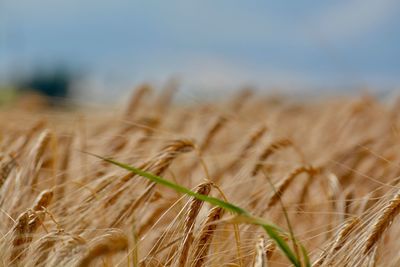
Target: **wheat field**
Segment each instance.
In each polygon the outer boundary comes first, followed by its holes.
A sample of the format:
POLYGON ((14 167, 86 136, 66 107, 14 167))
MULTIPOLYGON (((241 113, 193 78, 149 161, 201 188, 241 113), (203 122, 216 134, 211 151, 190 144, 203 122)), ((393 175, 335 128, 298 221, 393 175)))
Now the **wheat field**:
POLYGON ((52 110, 45 108, 30 112, 11 107, 0 110, 0 266, 245 266, 400 266, 399 242, 400 224, 396 218, 400 211, 400 135, 400 103, 388 104, 368 95, 295 100, 287 97, 267 97, 246 89, 223 99, 187 105, 173 102, 175 88, 168 88, 157 94, 150 85, 144 84, 136 89, 124 107, 113 109, 52 110), (150 174, 188 189, 189 195, 151 179, 150 174), (112 159, 143 171, 142 175, 114 165, 112 159), (266 231, 260 225, 260 220, 269 224, 274 231, 266 231), (216 199, 222 202, 204 201, 216 199))

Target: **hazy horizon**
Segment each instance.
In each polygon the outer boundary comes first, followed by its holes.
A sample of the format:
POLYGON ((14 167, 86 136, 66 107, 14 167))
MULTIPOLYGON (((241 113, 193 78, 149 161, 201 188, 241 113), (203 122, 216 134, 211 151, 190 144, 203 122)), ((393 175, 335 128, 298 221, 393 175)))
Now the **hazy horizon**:
POLYGON ((362 0, 328 2, 298 1, 287 3, 276 1, 250 1, 233 3, 229 1, 129 1, 125 0, 107 1, 60 1, 46 0, 38 1, 28 0, 23 3, 19 1, 3 0, 0 5, 0 79, 4 81, 15 75, 27 74, 39 69, 50 69, 59 65, 64 65, 85 78, 85 86, 108 90, 129 91, 133 85, 145 81, 160 83, 175 75, 179 76, 188 88, 202 87, 219 88, 229 88, 249 84, 260 86, 295 88, 333 88, 337 87, 352 88, 367 86, 392 90, 400 86, 400 54, 399 50, 400 2, 393 0, 362 0))

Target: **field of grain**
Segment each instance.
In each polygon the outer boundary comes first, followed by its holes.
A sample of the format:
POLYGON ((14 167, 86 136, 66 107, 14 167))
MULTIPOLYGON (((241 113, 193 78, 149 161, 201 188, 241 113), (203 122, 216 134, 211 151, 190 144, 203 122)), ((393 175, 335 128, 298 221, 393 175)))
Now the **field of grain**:
POLYGON ((356 97, 332 97, 309 100, 298 100, 282 97, 268 97, 245 90, 224 99, 188 105, 172 102, 175 90, 171 87, 156 94, 148 84, 137 88, 125 105, 116 111, 109 109, 52 110, 45 108, 30 112, 11 107, 0 110, 0 266, 256 266, 400 266, 399 242, 400 224, 396 219, 400 209, 400 167, 399 104, 388 104, 367 95, 356 97), (125 169, 118 162, 128 164, 140 173, 125 169), (172 185, 162 184, 167 179, 172 185))

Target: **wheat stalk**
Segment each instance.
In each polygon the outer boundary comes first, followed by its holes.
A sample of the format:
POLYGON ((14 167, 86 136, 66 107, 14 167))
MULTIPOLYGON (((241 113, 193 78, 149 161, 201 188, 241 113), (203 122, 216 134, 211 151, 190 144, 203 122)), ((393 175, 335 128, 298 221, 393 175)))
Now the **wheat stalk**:
POLYGON ((37 229, 39 225, 43 223, 45 213, 43 213, 43 209, 47 207, 50 203, 53 196, 53 192, 49 190, 42 192, 37 198, 33 205, 32 210, 28 210, 19 215, 17 219, 15 224, 12 229, 12 246, 10 258, 10 263, 16 264, 24 258, 26 250, 32 240, 32 235, 37 229))
POLYGON ((148 94, 152 90, 150 85, 146 84, 142 84, 136 89, 130 99, 129 103, 126 108, 125 113, 124 115, 126 119, 131 119, 134 115, 135 112, 140 108, 140 104, 147 93, 148 94))
POLYGON ((202 152, 206 151, 209 147, 217 134, 223 127, 226 124, 227 120, 227 119, 222 116, 219 116, 214 122, 211 126, 207 131, 206 134, 201 142, 199 146, 199 151, 202 152))
POLYGON ((78 267, 85 267, 90 265, 93 261, 102 256, 111 254, 126 250, 128 247, 128 239, 125 234, 121 231, 117 229, 110 229, 107 233, 103 235, 96 238, 88 243, 88 247, 86 252, 81 257, 76 265, 78 267))
POLYGON ((307 173, 311 176, 315 175, 318 171, 316 169, 310 166, 302 166, 298 168, 297 168, 290 173, 281 183, 277 188, 275 193, 271 196, 267 204, 267 208, 270 208, 276 204, 276 203, 287 189, 296 177, 302 173, 307 173))
POLYGON ((267 259, 265 249, 264 250, 265 245, 265 241, 264 237, 260 237, 256 244, 256 252, 255 259, 253 267, 267 267, 267 259))
POLYGON ((369 254, 372 248, 382 237, 385 232, 389 227, 394 219, 400 212, 400 194, 396 194, 384 208, 377 218, 375 223, 372 227, 371 231, 368 236, 365 242, 364 250, 364 254, 369 254))
POLYGON ((222 218, 223 214, 223 209, 219 207, 213 207, 209 212, 207 216, 199 233, 197 240, 195 242, 196 246, 193 254, 191 257, 193 260, 192 266, 199 267, 203 266, 206 261, 209 248, 215 231, 217 227, 216 222, 222 218))
POLYGON ((292 142, 288 139, 279 139, 268 145, 263 151, 260 155, 258 159, 256 164, 251 172, 252 176, 256 176, 259 172, 263 166, 265 161, 275 152, 281 149, 288 147, 292 145, 292 142))
MULTIPOLYGON (((189 249, 192 243, 193 239, 193 233, 192 233, 196 218, 199 213, 201 208, 204 202, 195 198, 191 198, 189 202, 189 206, 185 219, 183 229, 184 238, 181 243, 179 249, 179 254, 177 264, 181 267, 185 266, 188 256, 189 249)), ((204 195, 208 195, 211 190, 211 184, 208 182, 198 185, 195 191, 196 193, 204 195)))
POLYGON ((321 266, 325 261, 328 257, 334 257, 335 254, 341 249, 348 238, 350 233, 351 233, 360 222, 360 219, 357 217, 353 217, 355 218, 348 219, 339 230, 333 244, 332 243, 331 249, 328 249, 323 252, 313 265, 314 266, 321 266))

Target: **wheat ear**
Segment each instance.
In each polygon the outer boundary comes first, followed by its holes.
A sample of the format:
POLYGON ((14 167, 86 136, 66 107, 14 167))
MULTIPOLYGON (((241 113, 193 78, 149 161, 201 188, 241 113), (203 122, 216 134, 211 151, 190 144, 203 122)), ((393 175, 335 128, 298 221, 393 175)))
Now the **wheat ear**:
POLYGON ((302 173, 307 173, 311 176, 315 175, 318 171, 316 169, 310 166, 301 166, 290 173, 281 183, 276 190, 276 191, 271 197, 268 202, 267 207, 267 208, 271 208, 280 198, 296 177, 302 173))
POLYGON ((219 207, 215 207, 210 210, 206 219, 201 229, 193 256, 194 261, 192 266, 199 267, 203 266, 205 261, 206 261, 209 248, 215 231, 217 227, 216 222, 221 219, 223 213, 223 209, 219 207))
MULTIPOLYGON (((187 263, 189 249, 192 243, 193 239, 193 233, 192 233, 196 218, 199 213, 201 208, 204 202, 195 198, 191 198, 189 204, 188 212, 187 212, 184 223, 183 233, 185 236, 180 245, 179 249, 178 266, 183 267, 187 263)), ((199 194, 206 195, 210 194, 211 188, 211 184, 207 182, 208 183, 203 183, 197 186, 195 192, 199 194)))
POLYGON ((79 267, 84 267, 89 266, 91 262, 98 258, 102 256, 111 254, 119 252, 128 249, 128 239, 126 235, 120 230, 116 229, 111 229, 105 234, 101 236, 96 238, 90 242, 89 242, 87 251, 83 255, 78 262, 76 266, 79 267))
POLYGON ((253 267, 266 267, 267 265, 266 253, 264 249, 265 244, 265 240, 264 237, 260 237, 256 244, 256 251, 254 263, 253 267))
POLYGON ((389 227, 394 219, 400 212, 400 193, 397 193, 390 201, 380 214, 372 228, 371 232, 370 232, 365 243, 364 254, 368 254, 373 246, 380 240, 385 232, 389 227))
POLYGON ((287 139, 280 139, 276 141, 275 141, 267 146, 263 151, 259 157, 256 164, 251 172, 252 176, 253 176, 257 175, 263 166, 268 157, 270 157, 274 152, 292 145, 291 141, 287 139))

